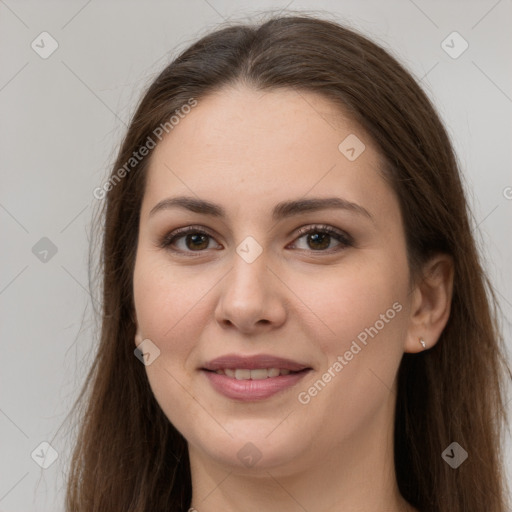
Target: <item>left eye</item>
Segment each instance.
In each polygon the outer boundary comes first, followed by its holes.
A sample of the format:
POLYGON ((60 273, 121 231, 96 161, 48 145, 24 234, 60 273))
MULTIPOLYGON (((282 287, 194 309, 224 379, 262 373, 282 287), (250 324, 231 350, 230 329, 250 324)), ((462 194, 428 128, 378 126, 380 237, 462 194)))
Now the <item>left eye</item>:
MULTIPOLYGON (((337 245, 338 249, 345 247, 352 246, 353 244, 350 236, 329 226, 316 226, 300 230, 298 240, 306 237, 306 244, 312 245, 312 251, 329 252, 324 249, 332 249, 330 246, 333 239, 337 241, 337 245)), ((310 250, 307 246, 305 250, 310 250)))
MULTIPOLYGON (((328 226, 314 226, 306 228, 299 229, 297 240, 305 238, 307 243, 310 247, 303 248, 297 247, 302 250, 310 250, 316 252, 331 252, 331 243, 333 239, 338 242, 336 250, 353 245, 353 241, 349 235, 343 232, 328 226)), ((203 230, 195 227, 186 227, 174 231, 164 237, 159 246, 163 248, 168 248, 176 252, 202 252, 209 247, 212 236, 203 230), (185 242, 185 248, 178 247, 178 242, 185 242), (178 248, 174 250, 173 246, 178 248)))

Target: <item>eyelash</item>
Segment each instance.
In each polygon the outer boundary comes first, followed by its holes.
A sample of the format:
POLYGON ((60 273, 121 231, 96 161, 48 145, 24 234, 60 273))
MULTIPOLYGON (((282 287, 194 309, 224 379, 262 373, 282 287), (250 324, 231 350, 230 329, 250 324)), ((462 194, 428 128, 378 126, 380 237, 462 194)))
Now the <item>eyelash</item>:
MULTIPOLYGON (((354 246, 353 239, 348 234, 327 225, 313 225, 311 226, 303 227, 298 230, 297 239, 309 234, 316 233, 323 233, 329 235, 337 240, 342 245, 334 248, 323 250, 309 250, 310 252, 331 254, 339 251, 345 248, 354 246)), ((164 236, 158 244, 160 248, 169 250, 175 253, 185 254, 202 253, 206 250, 190 251, 191 250, 184 251, 172 248, 171 245, 181 238, 188 234, 196 234, 205 235, 211 238, 215 238, 199 226, 190 226, 183 228, 179 228, 164 236)))

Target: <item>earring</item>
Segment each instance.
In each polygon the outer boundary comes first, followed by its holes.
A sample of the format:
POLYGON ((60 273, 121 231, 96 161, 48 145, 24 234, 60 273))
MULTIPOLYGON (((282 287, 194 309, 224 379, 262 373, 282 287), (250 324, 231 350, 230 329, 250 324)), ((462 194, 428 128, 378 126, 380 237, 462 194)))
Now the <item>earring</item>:
POLYGON ((426 348, 426 344, 424 340, 421 338, 419 338, 419 342, 420 342, 424 350, 426 348))

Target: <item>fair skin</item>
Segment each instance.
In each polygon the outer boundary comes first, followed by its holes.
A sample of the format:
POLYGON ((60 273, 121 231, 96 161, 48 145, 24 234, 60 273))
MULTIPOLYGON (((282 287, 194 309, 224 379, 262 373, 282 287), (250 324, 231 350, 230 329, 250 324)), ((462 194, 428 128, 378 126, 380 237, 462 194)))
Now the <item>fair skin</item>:
POLYGON ((161 355, 145 368, 151 388, 164 413, 188 441, 193 491, 191 506, 199 512, 309 511, 380 512, 414 511, 398 492, 393 461, 393 428, 397 371, 404 352, 421 353, 420 336, 430 348, 436 343, 448 319, 452 277, 449 258, 438 255, 427 264, 425 280, 412 280, 408 266, 403 225, 396 195, 379 173, 379 153, 368 136, 346 116, 334 118, 335 106, 319 95, 289 90, 261 92, 240 85, 204 98, 153 151, 142 207, 133 287, 137 324, 136 344, 147 338, 159 348, 161 355), (215 390, 202 368, 206 362, 226 354, 252 355, 269 354, 306 363, 310 369, 297 383, 265 399, 244 401, 227 397, 215 390), (272 210, 279 202, 313 198, 340 197, 367 210, 329 208, 272 219, 272 210), (214 216, 175 206, 149 214, 158 202, 173 196, 187 196, 217 204, 225 210, 225 216, 214 216), (346 358, 341 371, 333 371, 333 363, 347 352, 360 334, 372 325, 377 332, 350 361, 346 358), (339 143, 354 133, 367 148, 352 162, 338 150, 339 143), (250 263, 235 250, 250 235, 263 251, 250 263), (173 230, 192 225, 197 229, 176 239, 170 248, 159 247, 159 242, 173 230), (318 240, 321 224, 348 234, 352 241, 347 245, 332 236, 318 240), (237 454, 247 443, 260 460, 249 466, 237 454), (304 395, 331 367, 331 380, 315 395, 304 395), (310 235, 296 233, 303 226, 315 228, 310 235), (196 234, 200 227, 208 236, 196 234))

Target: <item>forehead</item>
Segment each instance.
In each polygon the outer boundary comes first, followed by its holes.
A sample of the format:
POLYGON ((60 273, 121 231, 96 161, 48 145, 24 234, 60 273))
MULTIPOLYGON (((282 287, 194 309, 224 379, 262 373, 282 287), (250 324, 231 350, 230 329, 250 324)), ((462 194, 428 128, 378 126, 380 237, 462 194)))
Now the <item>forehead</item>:
POLYGON ((363 130, 332 102, 317 94, 289 89, 262 91, 241 87, 229 87, 198 100, 198 104, 185 115, 154 149, 151 157, 142 214, 147 214, 152 205, 168 195, 186 193, 237 207, 238 202, 268 211, 272 205, 284 199, 304 196, 311 192, 314 196, 330 195, 337 191, 347 200, 367 204, 369 196, 390 191, 380 175, 380 157, 372 142, 363 130), (346 153, 347 144, 355 149, 357 158, 350 158, 354 153, 346 153))
MULTIPOLYGON (((318 94, 285 88, 276 90, 262 91, 241 86, 224 88, 198 100, 198 104, 175 126, 166 138, 169 145, 177 146, 185 141, 188 147, 202 150, 197 154, 207 157, 219 156, 244 148, 254 157, 261 155, 261 150, 271 149, 273 153, 265 155, 267 159, 271 159, 292 149, 287 155, 288 159, 305 152, 299 149, 317 149, 309 152, 318 157, 323 152, 338 154, 339 136, 356 132, 371 145, 371 141, 363 134, 363 130, 334 103, 318 94), (298 148, 296 142, 306 143, 305 147, 298 148)), ((159 145, 161 149, 166 143, 159 145)))

